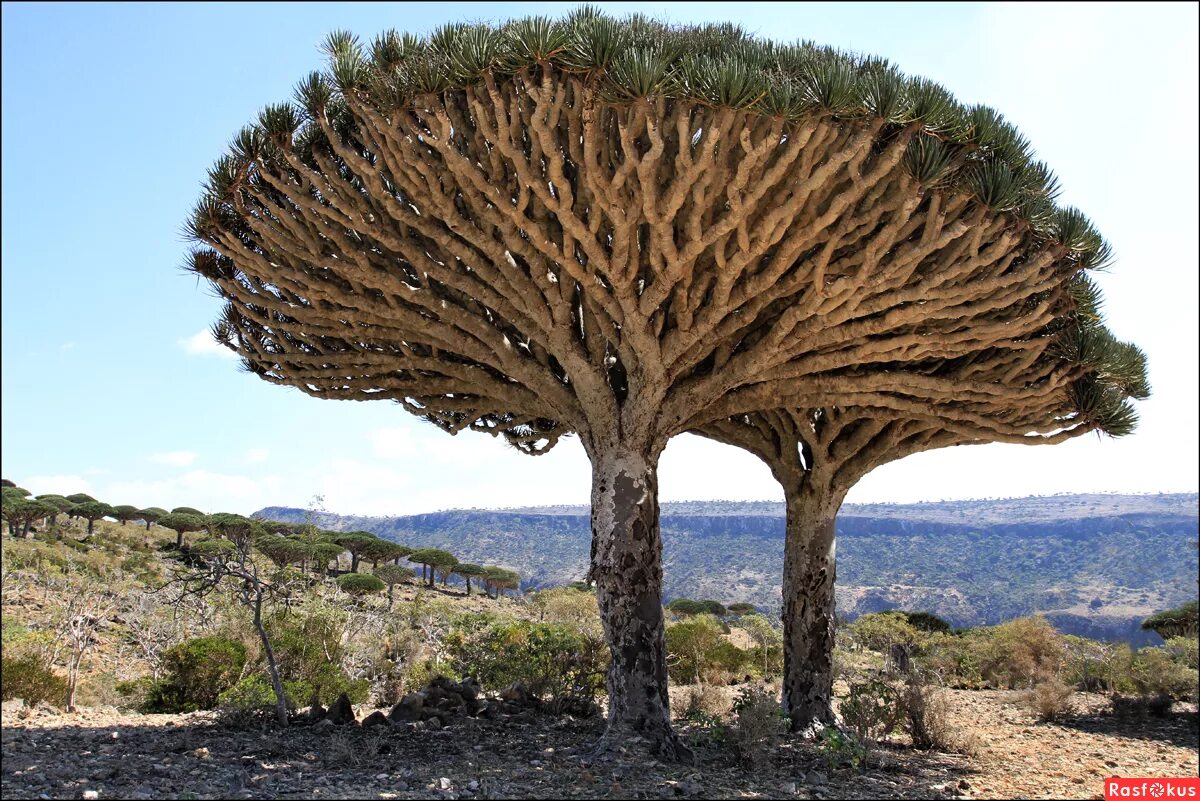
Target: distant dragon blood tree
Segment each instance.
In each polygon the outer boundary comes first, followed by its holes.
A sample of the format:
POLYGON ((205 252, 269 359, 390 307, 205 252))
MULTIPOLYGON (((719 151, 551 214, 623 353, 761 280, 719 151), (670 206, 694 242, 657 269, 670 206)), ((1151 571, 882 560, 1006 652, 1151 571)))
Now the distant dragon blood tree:
POLYGON ((674 27, 638 16, 619 22, 586 7, 559 22, 535 17, 501 25, 448 25, 424 39, 388 31, 366 48, 347 32, 328 37, 329 68, 300 82, 294 104, 269 105, 210 171, 207 189, 187 227, 198 244, 190 263, 228 302, 213 331, 259 377, 324 399, 390 399, 451 433, 471 429, 502 436, 527 454, 545 453, 566 433, 578 434, 592 465, 592 573, 611 654, 608 737, 634 729, 667 756, 687 756, 668 723, 656 472, 659 455, 672 435, 783 408, 838 408, 861 396, 939 390, 927 417, 977 422, 977 405, 1002 397, 1015 409, 1054 405, 1060 427, 1116 425, 1127 412, 1091 361, 1066 353, 1077 324, 1077 273, 1104 261, 1108 249, 1080 213, 1053 206, 1053 180, 1016 131, 987 107, 962 107, 936 83, 905 77, 885 62, 810 45, 782 46, 752 38, 733 25, 674 27), (944 377, 958 371, 971 391, 951 397, 944 377))

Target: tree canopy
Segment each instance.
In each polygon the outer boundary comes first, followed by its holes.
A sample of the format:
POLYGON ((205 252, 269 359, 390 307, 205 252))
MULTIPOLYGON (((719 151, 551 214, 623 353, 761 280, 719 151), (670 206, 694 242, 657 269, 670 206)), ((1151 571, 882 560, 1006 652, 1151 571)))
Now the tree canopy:
POLYGON ((658 458, 670 437, 689 431, 736 438, 776 415, 797 431, 832 420, 822 456, 867 449, 850 459, 829 458, 849 477, 861 475, 884 455, 947 440, 1056 441, 1091 431, 1126 434, 1137 420, 1129 400, 1147 394, 1143 354, 1100 325, 1097 292, 1083 271, 1107 265, 1112 251, 1081 211, 1056 205, 1057 181, 1023 136, 993 108, 961 104, 937 83, 905 75, 887 61, 812 44, 773 44, 729 24, 675 26, 636 15, 617 21, 587 6, 558 21, 535 16, 498 25, 450 24, 422 38, 389 30, 366 45, 345 31, 327 37, 328 65, 299 82, 294 102, 267 106, 214 165, 187 228, 196 245, 188 265, 227 301, 213 331, 259 378, 328 399, 388 399, 452 433, 470 429, 503 436, 525 453, 544 453, 568 432, 578 434, 593 465, 593 578, 611 649, 610 723, 634 727, 671 753, 682 753, 667 714, 656 471, 658 458))

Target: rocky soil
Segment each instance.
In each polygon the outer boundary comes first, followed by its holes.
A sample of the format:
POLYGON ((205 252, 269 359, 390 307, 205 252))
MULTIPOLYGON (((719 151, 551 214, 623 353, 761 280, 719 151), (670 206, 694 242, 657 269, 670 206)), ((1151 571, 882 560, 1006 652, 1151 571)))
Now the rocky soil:
MULTIPOLYGON (((878 749, 863 770, 830 769, 812 744, 784 743, 764 768, 749 771, 738 766, 727 748, 707 740, 702 730, 680 723, 681 732, 697 748, 698 766, 664 764, 647 758, 636 741, 621 751, 600 757, 590 754, 603 722, 526 710, 489 719, 458 716, 439 727, 407 722, 369 726, 293 725, 286 729, 262 724, 234 727, 218 722, 210 712, 187 715, 137 715, 100 707, 69 714, 4 704, 0 790, 5 798, 558 798, 1101 798, 1103 776, 1195 776, 1198 770, 1196 709, 1177 705, 1171 718, 1121 720, 1102 712, 1105 698, 1077 695, 1076 714, 1061 724, 1035 723, 1029 712, 1013 705, 1014 692, 953 691, 953 718, 973 745, 970 755, 912 751, 897 743, 878 749)), ((357 708, 359 721, 373 710, 357 708)))

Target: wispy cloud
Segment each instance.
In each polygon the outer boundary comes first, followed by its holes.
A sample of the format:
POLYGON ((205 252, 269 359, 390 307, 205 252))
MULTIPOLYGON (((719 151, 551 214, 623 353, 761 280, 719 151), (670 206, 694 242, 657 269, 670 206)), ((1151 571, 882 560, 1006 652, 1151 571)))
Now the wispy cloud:
POLYGON ((237 359, 237 354, 214 340, 210 331, 204 329, 191 336, 177 341, 187 354, 203 356, 214 356, 231 359, 237 359))
POLYGON ((265 462, 270 458, 270 451, 263 448, 252 448, 246 452, 244 459, 247 463, 254 464, 265 462))
POLYGON ((60 352, 65 352, 75 348, 77 343, 73 341, 69 341, 61 344, 59 347, 60 352))
POLYGON ((181 467, 186 467, 192 465, 196 458, 196 453, 189 451, 173 451, 156 453, 149 457, 151 461, 162 464, 181 467))

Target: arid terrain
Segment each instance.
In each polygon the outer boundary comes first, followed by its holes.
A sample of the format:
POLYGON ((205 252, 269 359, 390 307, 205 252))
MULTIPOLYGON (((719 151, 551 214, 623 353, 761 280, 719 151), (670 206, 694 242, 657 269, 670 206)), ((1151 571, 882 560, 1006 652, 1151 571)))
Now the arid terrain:
MULTIPOLYGON (((970 744, 970 755, 881 747, 861 770, 830 769, 814 745, 788 742, 775 751, 768 766, 750 771, 735 764, 727 748, 707 742, 703 731, 681 722, 681 732, 695 746, 699 764, 691 767, 648 760, 634 742, 624 754, 590 755, 602 722, 530 713, 487 722, 468 718, 437 730, 407 726, 292 726, 286 730, 271 726, 232 727, 218 723, 210 712, 185 715, 137 715, 99 707, 74 714, 21 709, 6 703, 3 718, 3 766, 0 787, 5 798, 79 798, 91 790, 99 798, 523 798, 588 797, 611 798, 1101 798, 1104 776, 1191 776, 1198 772, 1196 706, 1178 703, 1169 718, 1121 720, 1107 713, 1105 697, 1076 694, 1075 714, 1061 723, 1037 723, 1028 711, 1014 704, 1016 693, 999 691, 951 691, 952 719, 970 744)), ((358 708, 359 720, 372 710, 358 708)))

